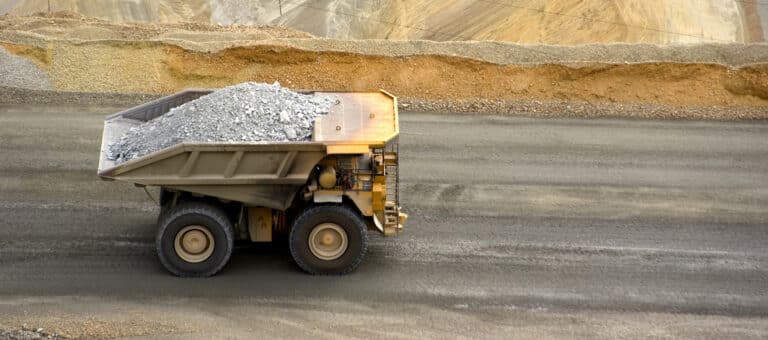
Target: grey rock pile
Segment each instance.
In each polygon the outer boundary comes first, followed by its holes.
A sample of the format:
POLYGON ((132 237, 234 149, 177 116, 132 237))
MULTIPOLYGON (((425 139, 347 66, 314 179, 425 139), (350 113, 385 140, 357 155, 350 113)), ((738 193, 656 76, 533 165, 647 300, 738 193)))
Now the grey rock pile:
POLYGON ((14 339, 23 340, 46 339, 60 339, 59 335, 46 333, 42 328, 29 328, 24 325, 21 329, 11 330, 6 330, 0 329, 0 339, 14 339))
POLYGON ((37 67, 33 62, 22 57, 16 56, 10 53, 0 46, 0 86, 13 87, 36 90, 47 90, 52 89, 51 83, 46 73, 37 67))
POLYGON ((311 140, 314 120, 317 116, 328 114, 333 106, 338 104, 338 98, 331 96, 305 95, 283 88, 277 82, 271 85, 260 83, 244 83, 228 87, 191 101, 172 109, 167 113, 128 130, 120 139, 109 146, 108 158, 118 164, 181 143, 252 142, 267 141, 274 142, 311 140))

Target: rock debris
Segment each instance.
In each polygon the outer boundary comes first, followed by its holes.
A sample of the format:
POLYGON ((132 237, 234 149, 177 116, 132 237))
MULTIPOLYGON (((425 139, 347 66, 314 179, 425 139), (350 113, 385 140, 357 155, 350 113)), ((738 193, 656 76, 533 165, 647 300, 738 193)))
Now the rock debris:
POLYGON ((282 87, 277 82, 273 84, 253 83, 244 83, 228 87, 173 108, 165 114, 128 130, 119 140, 110 145, 108 158, 118 164, 181 143, 226 143, 267 141, 276 142, 310 140, 315 118, 319 115, 328 114, 333 106, 340 102, 337 97, 301 94, 282 87))
POLYGON ((37 67, 33 62, 22 57, 17 56, 10 53, 5 49, 0 46, 0 86, 9 87, 15 87, 36 90, 45 90, 52 89, 51 83, 46 73, 37 67))

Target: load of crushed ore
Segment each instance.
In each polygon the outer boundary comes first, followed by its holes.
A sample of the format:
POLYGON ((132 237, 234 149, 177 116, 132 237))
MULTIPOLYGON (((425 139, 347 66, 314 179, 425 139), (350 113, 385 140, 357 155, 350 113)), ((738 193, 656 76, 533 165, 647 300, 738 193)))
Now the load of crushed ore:
POLYGON ((314 121, 317 116, 328 114, 333 106, 339 103, 338 98, 331 96, 310 95, 298 93, 282 87, 276 81, 274 84, 252 83, 244 83, 224 88, 174 108, 165 114, 129 129, 120 139, 109 146, 108 158, 117 164, 182 143, 213 143, 306 141, 311 139, 314 121))

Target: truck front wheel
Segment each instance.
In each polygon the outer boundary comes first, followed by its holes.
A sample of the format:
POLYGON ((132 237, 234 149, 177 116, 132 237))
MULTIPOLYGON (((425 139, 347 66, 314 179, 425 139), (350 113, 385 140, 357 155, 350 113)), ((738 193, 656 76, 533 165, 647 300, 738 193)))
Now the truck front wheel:
POLYGON ((361 263, 367 249, 367 242, 366 225, 361 216, 351 208, 341 205, 321 205, 306 209, 295 220, 289 234, 289 244, 291 253, 298 266, 306 272, 315 275, 339 275, 351 272, 361 263))
POLYGON ((205 277, 214 275, 222 269, 230 259, 234 246, 234 235, 233 228, 224 211, 215 205, 199 202, 183 202, 159 215, 158 224, 159 228, 156 240, 157 251, 160 261, 167 270, 175 275, 183 277, 205 277))

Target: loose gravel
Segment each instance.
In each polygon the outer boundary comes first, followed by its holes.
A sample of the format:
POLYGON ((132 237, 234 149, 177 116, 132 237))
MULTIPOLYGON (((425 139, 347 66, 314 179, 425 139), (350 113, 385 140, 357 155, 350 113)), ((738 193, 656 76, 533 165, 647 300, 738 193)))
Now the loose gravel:
MULTIPOLYGON (((618 118, 703 120, 736 121, 768 120, 768 111, 764 107, 734 106, 675 106, 650 103, 639 104, 617 103, 595 103, 582 101, 498 100, 473 99, 469 100, 440 100, 405 97, 398 97, 398 102, 401 113, 416 112, 424 112, 442 114, 467 114, 559 118, 618 118)), ((0 87, 0 104, 29 105, 73 105, 110 106, 123 107, 137 105, 162 97, 156 94, 87 93, 79 92, 43 91, 4 87, 0 87)))
POLYGON ((253 142, 267 141, 272 142, 299 141, 311 140, 314 119, 320 115, 328 114, 333 106, 339 103, 338 98, 331 96, 305 95, 283 88, 277 82, 271 85, 260 83, 243 83, 222 89, 172 109, 167 113, 130 129, 116 142, 110 145, 108 158, 118 164, 180 143, 253 142))
POLYGON ((0 76, 0 86, 14 87, 37 90, 45 90, 52 89, 51 83, 47 75, 32 62, 22 57, 19 57, 9 53, 6 49, 0 47, 0 76))
POLYGON ((494 100, 482 99, 460 100, 436 100, 402 97, 398 97, 400 111, 413 112, 442 113, 478 115, 516 116, 542 118, 606 118, 639 119, 692 120, 739 121, 768 121, 768 111, 765 107, 735 106, 674 106, 649 103, 595 103, 583 101, 551 100, 546 101, 534 100, 494 100))
POLYGON ((12 330, 6 330, 0 329, 0 340, 24 340, 47 339, 62 339, 64 338, 56 334, 47 333, 41 328, 29 328, 25 326, 20 329, 12 330))
POLYGON ((266 16, 266 10, 263 4, 259 1, 245 0, 210 0, 211 16, 210 21, 217 24, 226 25, 240 24, 247 25, 252 25, 256 22, 258 22, 260 17, 266 16))

